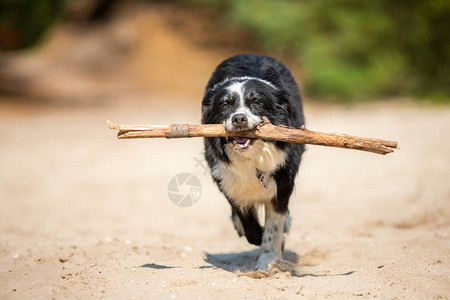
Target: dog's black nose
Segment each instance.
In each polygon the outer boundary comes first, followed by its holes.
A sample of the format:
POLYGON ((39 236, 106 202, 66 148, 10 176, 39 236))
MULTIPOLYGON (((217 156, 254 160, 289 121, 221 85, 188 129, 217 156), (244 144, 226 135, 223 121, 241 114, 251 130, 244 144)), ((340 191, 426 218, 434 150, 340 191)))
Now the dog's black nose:
POLYGON ((232 116, 232 124, 237 127, 244 127, 248 125, 248 120, 245 114, 244 114, 239 113, 232 116))

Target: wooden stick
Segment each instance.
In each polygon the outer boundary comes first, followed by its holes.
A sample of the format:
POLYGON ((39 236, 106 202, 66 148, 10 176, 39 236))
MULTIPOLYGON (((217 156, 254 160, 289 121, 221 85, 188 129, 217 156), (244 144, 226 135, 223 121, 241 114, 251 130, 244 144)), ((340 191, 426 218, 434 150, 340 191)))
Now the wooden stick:
POLYGON ((285 142, 300 144, 309 144, 360 150, 384 155, 392 152, 398 148, 398 143, 394 141, 352 136, 341 134, 330 134, 308 130, 303 127, 298 129, 282 125, 276 126, 271 123, 266 117, 265 122, 254 129, 249 131, 235 132, 228 132, 222 124, 211 124, 195 125, 183 124, 161 125, 135 125, 117 124, 108 120, 107 123, 110 129, 119 130, 117 137, 120 139, 141 138, 178 138, 201 137, 242 137, 285 142))

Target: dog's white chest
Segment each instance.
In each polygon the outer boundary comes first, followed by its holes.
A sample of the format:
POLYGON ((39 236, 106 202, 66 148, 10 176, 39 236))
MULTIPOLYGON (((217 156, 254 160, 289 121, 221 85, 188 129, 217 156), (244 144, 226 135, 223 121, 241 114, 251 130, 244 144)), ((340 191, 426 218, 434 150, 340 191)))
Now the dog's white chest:
POLYGON ((231 163, 229 164, 218 163, 212 170, 212 176, 220 180, 220 187, 230 198, 242 207, 248 206, 260 202, 266 202, 271 200, 275 197, 277 190, 276 182, 269 174, 281 166, 284 162, 286 157, 284 152, 276 148, 274 144, 256 140, 249 150, 245 152, 237 152, 230 147, 226 148, 227 154, 230 159, 231 163), (258 171, 264 174, 268 174, 265 177, 265 185, 257 176, 258 171))

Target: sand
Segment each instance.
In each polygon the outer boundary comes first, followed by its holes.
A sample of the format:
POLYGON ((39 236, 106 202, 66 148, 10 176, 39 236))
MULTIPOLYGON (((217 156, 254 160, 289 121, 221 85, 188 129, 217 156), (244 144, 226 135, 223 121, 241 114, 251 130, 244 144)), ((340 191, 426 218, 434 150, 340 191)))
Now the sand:
POLYGON ((308 298, 448 299, 450 294, 450 141, 450 108, 413 105, 408 102, 388 102, 344 107, 306 103, 307 127, 316 130, 398 140, 401 149, 386 156, 356 151, 309 146, 303 160, 290 206, 293 222, 286 244, 285 258, 297 272, 275 272, 270 276, 252 273, 259 250, 239 237, 231 224, 229 207, 203 167, 202 140, 118 140, 105 124, 106 117, 118 122, 163 124, 170 122, 200 122, 199 105, 194 102, 173 105, 169 96, 153 94, 153 99, 164 99, 174 110, 167 111, 164 105, 151 106, 147 96, 106 105, 82 107, 0 103, 0 299, 7 299, 122 299, 126 298, 229 299, 289 299, 300 296, 308 298), (191 207, 178 207, 170 201, 167 191, 169 181, 182 171, 195 175, 201 183, 201 196, 191 207))

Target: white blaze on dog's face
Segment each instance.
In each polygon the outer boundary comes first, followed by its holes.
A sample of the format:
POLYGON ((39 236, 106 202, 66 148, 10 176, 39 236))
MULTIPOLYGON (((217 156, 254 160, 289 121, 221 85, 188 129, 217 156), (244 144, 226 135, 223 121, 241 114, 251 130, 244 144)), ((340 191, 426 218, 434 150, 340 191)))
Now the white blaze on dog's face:
MULTIPOLYGON (((267 94, 276 89, 270 82, 255 78, 237 78, 234 80, 228 80, 223 86, 223 92, 221 96, 221 109, 222 121, 227 131, 234 132, 251 130, 263 122, 263 116, 267 114, 263 107, 263 98, 262 94, 267 94)), ((240 152, 247 151, 252 145, 255 140, 242 137, 236 137, 228 139, 233 145, 233 149, 240 152)))
POLYGON ((233 98, 237 98, 236 105, 235 103, 234 108, 224 122, 225 128, 229 131, 243 131, 247 130, 252 129, 262 122, 262 117, 255 115, 246 104, 244 92, 244 85, 247 81, 242 82, 236 82, 232 84, 226 88, 232 95, 227 95, 233 98))

